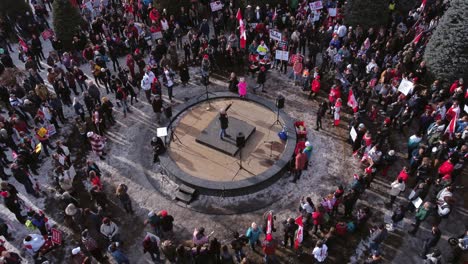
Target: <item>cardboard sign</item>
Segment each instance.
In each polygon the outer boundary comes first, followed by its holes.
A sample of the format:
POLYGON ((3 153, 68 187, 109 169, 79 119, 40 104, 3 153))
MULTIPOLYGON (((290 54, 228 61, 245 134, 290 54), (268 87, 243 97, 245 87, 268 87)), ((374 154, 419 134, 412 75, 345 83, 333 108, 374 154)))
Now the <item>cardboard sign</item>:
POLYGON ((336 17, 337 13, 337 8, 328 8, 328 13, 330 17, 336 17))
POLYGON ((57 230, 59 229, 52 228, 51 230, 52 234, 52 238, 51 239, 54 244, 61 245, 62 243, 62 235, 61 231, 57 230))
POLYGON ((223 3, 220 1, 213 1, 215 2, 211 2, 210 5, 212 12, 215 12, 221 10, 223 7, 223 3))
POLYGON ((56 133, 56 129, 54 125, 52 124, 51 124, 47 126, 47 133, 49 137, 55 135, 56 133))
POLYGON ((152 34, 152 38, 153 40, 162 39, 163 37, 162 32, 160 31, 156 32, 153 32, 152 34))
POLYGON ((398 88, 398 90, 406 96, 411 92, 412 92, 414 85, 412 82, 406 79, 403 79, 400 84, 398 88))
POLYGON ((281 32, 274 30, 270 30, 269 33, 270 35, 270 39, 278 41, 281 41, 282 37, 282 36, 281 32))
POLYGON ((311 10, 318 10, 323 8, 323 5, 321 1, 317 1, 309 3, 309 6, 311 10))
POLYGON ((289 59, 289 53, 288 51, 276 50, 275 57, 275 59, 279 60, 288 61, 289 59))
POLYGON ((316 22, 320 20, 320 18, 321 12, 319 11, 313 11, 313 22, 316 22))

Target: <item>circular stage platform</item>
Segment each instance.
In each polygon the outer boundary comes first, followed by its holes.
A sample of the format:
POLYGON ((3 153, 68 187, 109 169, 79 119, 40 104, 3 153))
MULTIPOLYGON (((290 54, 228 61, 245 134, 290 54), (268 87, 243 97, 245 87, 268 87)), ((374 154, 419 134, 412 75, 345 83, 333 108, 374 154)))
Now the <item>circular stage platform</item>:
POLYGON ((169 134, 166 138, 166 144, 168 151, 160 157, 162 166, 168 175, 178 183, 187 185, 197 190, 199 194, 222 196, 235 196, 249 194, 265 188, 277 180, 293 155, 296 142, 296 137, 293 120, 283 111, 279 110, 279 121, 288 128, 288 139, 285 143, 279 139, 278 132, 282 130, 282 126, 275 122, 277 118, 277 109, 274 103, 254 95, 248 95, 246 99, 241 99, 236 95, 226 92, 219 92, 209 96, 209 100, 204 96, 190 100, 183 104, 179 105, 172 110, 174 115, 167 125, 169 134), (219 134, 220 130, 219 115, 220 110, 225 108, 232 104, 227 112, 229 119, 229 127, 226 132, 232 137, 221 140, 219 134), (246 143, 244 148, 240 149, 236 147, 236 134, 241 131, 246 137, 246 143), (242 157, 242 168, 238 165, 242 157), (212 109, 206 110, 210 104, 212 109))

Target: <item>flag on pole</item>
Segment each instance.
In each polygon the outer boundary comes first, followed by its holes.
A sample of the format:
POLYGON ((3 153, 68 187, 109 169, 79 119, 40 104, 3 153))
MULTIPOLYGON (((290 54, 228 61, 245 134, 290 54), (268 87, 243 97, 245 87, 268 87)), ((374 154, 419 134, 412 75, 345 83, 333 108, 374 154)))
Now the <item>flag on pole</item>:
POLYGON ((421 13, 423 11, 426 5, 427 0, 422 0, 422 2, 420 6, 421 13))
POLYGON ((276 19, 277 15, 276 7, 274 13, 272 17, 272 21, 274 21, 276 19))
POLYGON ((24 52, 28 52, 28 47, 25 41, 21 38, 19 38, 19 43, 22 48, 22 49, 24 52))
POLYGON ((295 221, 298 226, 298 228, 296 232, 295 242, 294 245, 295 249, 298 249, 303 240, 303 218, 304 217, 300 216, 296 218, 295 221))
POLYGON ((447 128, 446 129, 445 134, 449 134, 450 138, 452 138, 452 135, 455 133, 456 125, 458 117, 458 113, 456 111, 456 114, 451 120, 447 128))
POLYGON ((266 235, 266 239, 268 240, 272 238, 272 234, 273 220, 273 213, 270 211, 269 211, 267 216, 267 220, 266 235))
POLYGON ((412 43, 417 44, 418 44, 418 43, 420 40, 424 32, 419 33, 413 40, 412 43))
POLYGON ((240 48, 243 49, 245 48, 246 44, 246 37, 245 26, 243 21, 241 11, 239 7, 236 17, 239 23, 240 41, 240 48))
POLYGON ((352 89, 349 90, 347 105, 352 108, 354 113, 356 113, 358 110, 358 104, 353 93, 352 89))

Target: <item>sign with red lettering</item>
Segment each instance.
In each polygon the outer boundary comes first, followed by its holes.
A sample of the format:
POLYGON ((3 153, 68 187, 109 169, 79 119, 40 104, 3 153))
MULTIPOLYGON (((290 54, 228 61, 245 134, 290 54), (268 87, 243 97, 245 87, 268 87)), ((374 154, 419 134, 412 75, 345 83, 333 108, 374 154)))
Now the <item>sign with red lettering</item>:
POLYGON ((62 241, 62 235, 61 231, 57 230, 59 229, 52 228, 51 230, 52 234, 52 238, 51 239, 54 244, 61 245, 62 241))
POLYGON ((319 10, 323 8, 323 6, 322 1, 317 1, 309 3, 309 6, 311 10, 319 10))

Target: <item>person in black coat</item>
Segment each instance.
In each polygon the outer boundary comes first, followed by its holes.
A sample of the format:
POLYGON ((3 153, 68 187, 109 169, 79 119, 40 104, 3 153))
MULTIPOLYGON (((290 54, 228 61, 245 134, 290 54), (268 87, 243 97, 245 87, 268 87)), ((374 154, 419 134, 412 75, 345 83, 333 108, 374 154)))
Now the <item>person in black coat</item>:
POLYGON ((160 95, 156 95, 158 96, 154 96, 151 102, 153 110, 156 115, 156 118, 158 125, 161 121, 161 115, 163 107, 163 101, 160 95))
POLYGON ((190 79, 189 72, 187 65, 185 61, 183 61, 179 66, 179 73, 181 81, 184 87, 188 83, 190 79))
POLYGON ((420 256, 423 258, 425 258, 431 248, 436 246, 441 237, 441 232, 439 228, 435 225, 432 228, 430 237, 425 239, 424 242, 423 246, 423 250, 420 256))
POLYGON ((229 84, 228 88, 229 90, 230 91, 237 94, 238 92, 238 88, 237 86, 239 82, 235 73, 233 71, 230 76, 230 78, 228 82, 229 84))
POLYGON ((298 226, 293 218, 289 218, 289 219, 283 222, 284 228, 284 245, 286 248, 288 244, 288 240, 289 240, 291 248, 293 247, 294 243, 294 239, 295 233, 298 228, 298 226))
POLYGON ((260 69, 259 73, 257 77, 257 85, 254 89, 254 94, 258 88, 259 89, 261 86, 261 91, 263 92, 267 92, 264 89, 264 85, 266 81, 266 69, 263 65, 260 69))
POLYGON ((21 202, 17 195, 18 193, 17 189, 12 185, 6 182, 2 182, 1 187, 1 196, 3 197, 5 207, 14 214, 16 218, 20 223, 24 224, 26 220, 24 216, 21 213, 21 202))
POLYGON ((163 154, 166 150, 163 141, 160 137, 153 137, 151 141, 151 145, 153 149, 153 163, 159 162, 159 155, 163 154))
POLYGON ((322 102, 319 107, 318 111, 317 112, 316 122, 316 126, 315 130, 318 131, 319 129, 323 129, 322 126, 322 122, 321 120, 322 118, 325 114, 327 110, 327 106, 326 102, 322 102))
POLYGON ((220 131, 220 139, 224 141, 224 137, 226 137, 230 138, 231 136, 226 133, 226 129, 228 128, 229 120, 228 122, 227 110, 231 107, 232 103, 231 102, 226 108, 221 110, 219 118, 221 130, 220 131))

